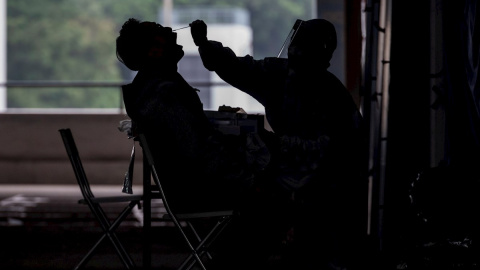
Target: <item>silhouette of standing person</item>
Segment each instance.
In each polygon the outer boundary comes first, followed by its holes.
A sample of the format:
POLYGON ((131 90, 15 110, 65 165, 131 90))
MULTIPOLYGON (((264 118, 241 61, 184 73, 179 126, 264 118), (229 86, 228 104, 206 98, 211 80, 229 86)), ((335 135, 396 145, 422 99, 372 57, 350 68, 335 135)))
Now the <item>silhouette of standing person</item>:
POLYGON ((246 155, 248 148, 241 136, 224 135, 215 130, 203 110, 203 106, 195 88, 191 87, 177 71, 177 64, 184 55, 182 46, 177 44, 175 31, 154 22, 142 22, 132 17, 123 24, 116 42, 117 58, 130 69, 138 72, 132 82, 122 87, 125 106, 128 115, 139 131, 145 134, 159 170, 160 177, 165 180, 163 184, 170 203, 176 212, 230 209, 235 208, 239 197, 244 189, 248 189, 258 162, 262 163, 268 156, 261 156, 259 160, 248 161, 246 155))
MULTIPOLYGON (((238 56, 229 48, 217 41, 207 40, 207 25, 201 20, 194 21, 190 24, 192 37, 197 46, 204 65, 208 70, 216 72, 220 78, 259 101, 265 108, 266 117, 275 134, 269 142, 272 161, 267 169, 270 183, 266 187, 277 186, 292 197, 295 211, 291 212, 293 225, 293 248, 288 258, 292 260, 292 265, 284 264, 299 269, 353 269, 362 268, 359 255, 365 246, 367 211, 367 184, 362 175, 361 160, 364 156, 362 152, 363 146, 362 117, 351 95, 338 78, 329 71, 330 61, 337 45, 336 31, 331 23, 323 19, 314 19, 300 22, 288 48, 288 58, 269 57, 258 60, 249 55, 238 56)), ((276 212, 281 215, 281 207, 276 212)), ((287 206, 283 214, 287 214, 287 206)))

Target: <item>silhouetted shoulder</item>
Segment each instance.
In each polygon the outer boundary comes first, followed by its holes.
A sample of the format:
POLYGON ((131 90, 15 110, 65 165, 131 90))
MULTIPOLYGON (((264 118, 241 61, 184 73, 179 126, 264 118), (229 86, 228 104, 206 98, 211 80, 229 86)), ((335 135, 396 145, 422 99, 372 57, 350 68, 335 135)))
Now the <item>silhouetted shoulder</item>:
POLYGON ((288 67, 288 60, 284 58, 270 57, 266 57, 268 58, 264 58, 264 62, 265 68, 272 71, 285 72, 287 72, 286 71, 288 67))

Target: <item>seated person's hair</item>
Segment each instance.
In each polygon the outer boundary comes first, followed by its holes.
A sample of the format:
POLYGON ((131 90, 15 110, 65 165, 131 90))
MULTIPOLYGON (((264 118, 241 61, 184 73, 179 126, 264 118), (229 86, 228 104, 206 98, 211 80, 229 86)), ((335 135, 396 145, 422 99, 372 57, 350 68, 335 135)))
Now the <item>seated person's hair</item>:
POLYGON ((138 71, 147 59, 149 50, 153 45, 155 36, 161 35, 163 27, 157 23, 154 28, 146 26, 154 24, 150 22, 142 22, 134 18, 130 18, 124 23, 116 40, 116 51, 117 59, 124 64, 131 70, 138 71))
POLYGON ((123 25, 119 35, 116 40, 116 51, 117 59, 130 69, 136 71, 138 71, 141 65, 142 57, 140 29, 140 21, 132 18, 129 18, 123 25))

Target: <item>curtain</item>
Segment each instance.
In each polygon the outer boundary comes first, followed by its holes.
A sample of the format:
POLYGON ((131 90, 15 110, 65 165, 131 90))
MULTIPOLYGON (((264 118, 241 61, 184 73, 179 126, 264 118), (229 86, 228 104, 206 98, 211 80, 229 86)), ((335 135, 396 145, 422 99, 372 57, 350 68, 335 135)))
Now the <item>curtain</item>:
POLYGON ((445 88, 446 102, 445 106, 446 120, 446 148, 445 158, 447 164, 464 169, 473 169, 479 165, 480 155, 480 87, 478 79, 480 54, 479 42, 480 38, 480 28, 479 5, 476 0, 458 0, 454 1, 447 0, 443 2, 443 21, 445 73, 445 88))

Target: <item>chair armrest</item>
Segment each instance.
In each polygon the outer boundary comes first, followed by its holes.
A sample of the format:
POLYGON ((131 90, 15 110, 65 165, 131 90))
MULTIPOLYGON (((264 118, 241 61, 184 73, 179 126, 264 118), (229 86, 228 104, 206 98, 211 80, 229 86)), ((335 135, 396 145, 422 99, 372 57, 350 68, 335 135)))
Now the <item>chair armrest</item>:
MULTIPOLYGON (((175 215, 179 220, 184 219, 203 218, 215 217, 228 216, 233 216, 235 211, 231 210, 227 210, 225 211, 218 211, 204 212, 184 213, 177 214, 175 215)), ((168 214, 164 214, 163 217, 165 219, 171 219, 171 216, 168 214)))
MULTIPOLYGON (((143 197, 142 195, 132 195, 130 196, 120 196, 100 197, 95 197, 91 199, 93 202, 98 203, 109 203, 124 202, 137 201, 141 201, 143 197)), ((77 202, 81 204, 85 204, 87 203, 85 199, 81 199, 77 202)))

